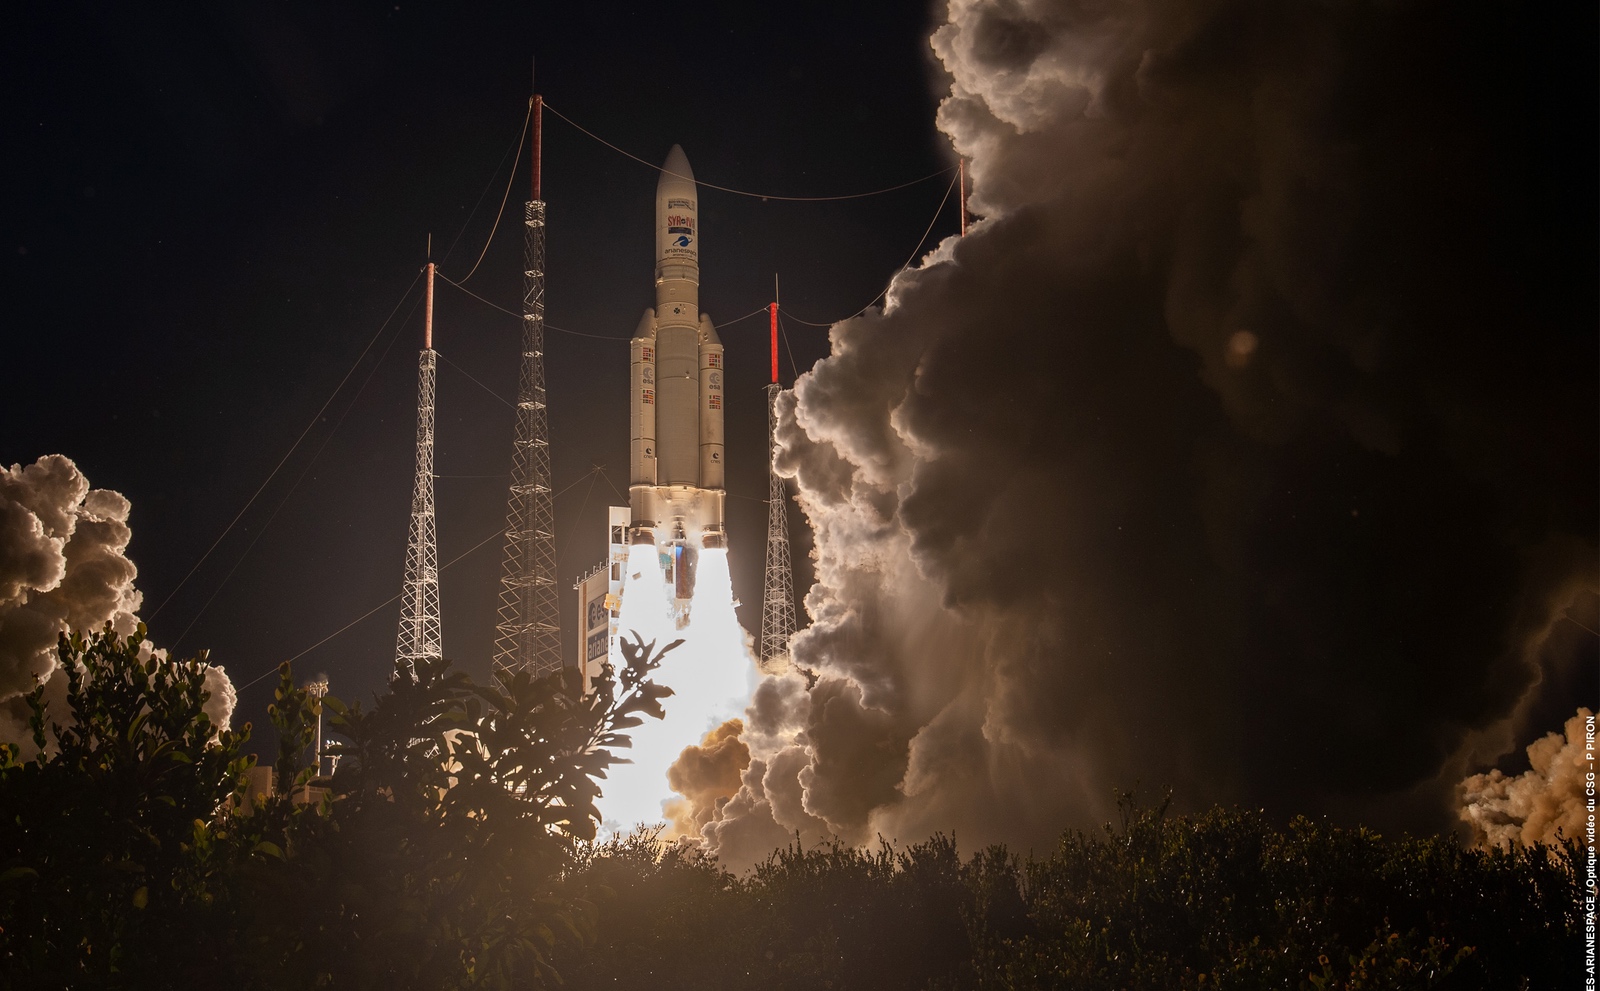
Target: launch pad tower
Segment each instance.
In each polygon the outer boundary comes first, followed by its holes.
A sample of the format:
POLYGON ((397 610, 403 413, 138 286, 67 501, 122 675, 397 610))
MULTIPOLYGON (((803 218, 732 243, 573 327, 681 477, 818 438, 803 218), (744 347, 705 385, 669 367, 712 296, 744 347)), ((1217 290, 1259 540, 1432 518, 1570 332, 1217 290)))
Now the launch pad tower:
POLYGON ((769 308, 771 328, 771 383, 766 387, 768 419, 769 505, 760 649, 760 662, 769 671, 787 651, 789 642, 796 629, 790 549, 787 533, 787 502, 784 481, 775 466, 776 401, 781 389, 778 378, 777 336, 778 302, 773 302, 769 308))
POLYGON ((544 354, 545 285, 545 207, 540 188, 542 98, 531 96, 532 134, 532 197, 525 207, 524 295, 522 317, 522 356, 516 415, 516 427, 502 568, 502 588, 492 673, 498 682, 519 669, 541 676, 559 671, 563 665, 561 653, 544 354))
MULTIPOLYGON (((437 354, 432 348, 432 327, 435 265, 430 261, 426 269, 424 346, 419 355, 419 376, 415 479, 401 615, 397 640, 397 662, 411 671, 419 659, 439 660, 442 656, 439 581, 437 554, 434 490, 434 452, 435 385, 437 354)), ((321 743, 319 734, 318 751, 320 755, 321 743)))

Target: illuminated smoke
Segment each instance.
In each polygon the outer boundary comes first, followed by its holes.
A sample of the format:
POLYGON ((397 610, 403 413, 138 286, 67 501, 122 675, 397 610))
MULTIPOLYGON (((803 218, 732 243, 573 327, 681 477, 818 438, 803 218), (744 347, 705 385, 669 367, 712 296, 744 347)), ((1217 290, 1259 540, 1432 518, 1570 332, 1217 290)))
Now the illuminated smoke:
MULTIPOLYGON (((31 747, 27 708, 21 697, 44 680, 50 721, 67 722, 64 702, 67 678, 57 669, 56 648, 59 632, 97 633, 108 621, 116 632, 127 636, 136 626, 142 594, 133 586, 137 571, 125 552, 131 537, 129 500, 114 491, 93 489, 74 463, 63 455, 49 455, 28 466, 15 465, 0 472, 0 741, 31 747)), ((206 674, 207 712, 218 727, 227 728, 236 699, 233 687, 221 666, 211 666, 206 674)), ((145 642, 143 656, 166 656, 145 642)))
POLYGON ((699 836, 702 828, 712 817, 719 807, 739 791, 742 773, 751 761, 749 749, 740 738, 743 728, 741 720, 732 719, 713 730, 698 744, 684 749, 668 770, 668 784, 680 797, 668 801, 664 809, 671 821, 668 838, 699 836))
MULTIPOLYGON (((937 123, 967 162, 978 223, 893 279, 885 305, 830 329, 831 353, 779 398, 778 457, 816 534, 808 626, 792 641, 795 673, 761 685, 743 722, 751 758, 738 791, 700 830, 726 864, 748 863, 787 838, 914 839, 953 829, 964 844, 1050 845, 1063 827, 1111 818, 1117 789, 1173 790, 1180 808, 1234 802, 1406 829, 1448 828, 1471 752, 1537 693, 1553 617, 1597 585, 1592 234, 1545 175, 1551 138, 1523 108, 1540 102, 1533 74, 1484 72, 1476 53, 1505 47, 1493 24, 1463 8, 1158 0, 1092 5, 1050 0, 951 0, 931 43, 950 81, 937 123), (1582 243, 1570 267, 1542 247, 1555 230, 1582 243)), ((1584 655, 1574 646, 1551 663, 1575 670, 1584 655)))
POLYGON ((631 637, 633 631, 660 647, 680 637, 685 642, 667 654, 653 680, 674 690, 663 702, 665 719, 649 719, 630 732, 633 747, 622 754, 632 763, 613 767, 603 783, 599 805, 606 831, 615 834, 643 825, 661 824, 671 819, 665 803, 678 801, 678 814, 693 817, 674 796, 669 780, 670 768, 686 749, 701 745, 708 735, 742 713, 748 701, 755 668, 747 635, 737 622, 726 549, 701 550, 688 624, 679 630, 673 617, 655 547, 637 544, 630 549, 618 625, 619 637, 631 637))
POLYGON ((1531 846, 1558 842, 1558 837, 1581 843, 1586 820, 1585 775, 1594 744, 1594 715, 1589 709, 1581 709, 1565 723, 1565 733, 1549 733, 1526 748, 1531 770, 1515 776, 1507 776, 1498 770, 1472 776, 1463 781, 1461 818, 1471 826, 1476 844, 1487 847, 1531 846))

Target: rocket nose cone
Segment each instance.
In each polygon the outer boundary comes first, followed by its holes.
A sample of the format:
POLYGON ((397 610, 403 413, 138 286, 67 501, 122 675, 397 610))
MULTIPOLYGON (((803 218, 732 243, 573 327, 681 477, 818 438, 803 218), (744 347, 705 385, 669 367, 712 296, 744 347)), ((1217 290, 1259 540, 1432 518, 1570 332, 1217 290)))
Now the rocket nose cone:
POLYGON ((658 183, 658 188, 672 184, 686 182, 690 184, 694 184, 694 177, 686 156, 680 146, 675 144, 670 151, 662 167, 663 171, 658 183))

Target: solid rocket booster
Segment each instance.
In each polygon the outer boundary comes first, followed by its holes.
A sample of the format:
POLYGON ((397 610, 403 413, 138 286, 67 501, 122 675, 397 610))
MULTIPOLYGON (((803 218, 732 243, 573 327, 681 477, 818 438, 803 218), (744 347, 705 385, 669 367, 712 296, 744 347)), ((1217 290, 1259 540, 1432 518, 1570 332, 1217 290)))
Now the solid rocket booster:
POLYGON ((697 192, 690 166, 680 146, 671 148, 658 183, 655 208, 656 306, 645 312, 630 343, 630 503, 635 541, 704 547, 724 547, 724 349, 710 319, 699 311, 699 236, 697 192))

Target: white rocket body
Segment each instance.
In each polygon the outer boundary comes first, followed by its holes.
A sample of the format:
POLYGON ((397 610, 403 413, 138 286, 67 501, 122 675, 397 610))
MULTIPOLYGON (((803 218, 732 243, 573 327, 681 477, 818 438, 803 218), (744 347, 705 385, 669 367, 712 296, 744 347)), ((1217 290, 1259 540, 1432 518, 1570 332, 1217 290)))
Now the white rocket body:
POLYGON ((693 556, 701 548, 725 546, 724 435, 724 382, 723 347, 709 318, 699 311, 699 230, 697 190, 683 149, 674 145, 664 164, 655 203, 656 306, 645 312, 630 344, 630 501, 633 543, 653 542, 677 561, 687 552, 685 566, 672 568, 679 599, 687 599, 692 589, 693 556))

